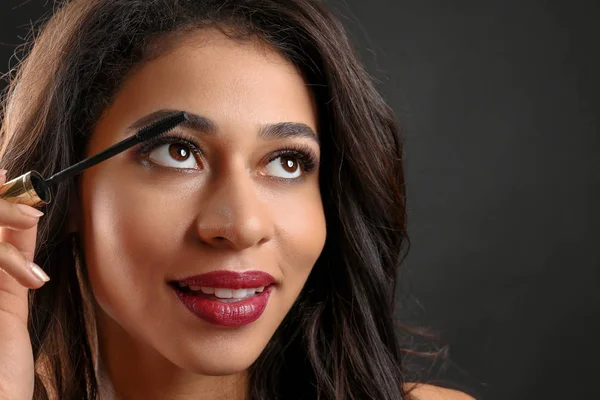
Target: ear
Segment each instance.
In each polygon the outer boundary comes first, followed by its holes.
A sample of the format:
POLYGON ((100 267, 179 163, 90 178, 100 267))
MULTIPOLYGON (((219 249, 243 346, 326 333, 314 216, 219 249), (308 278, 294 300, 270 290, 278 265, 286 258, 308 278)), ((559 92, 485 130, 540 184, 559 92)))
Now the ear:
POLYGON ((68 203, 67 217, 66 226, 66 233, 74 233, 80 231, 81 211, 81 205, 79 197, 77 190, 71 190, 68 203))

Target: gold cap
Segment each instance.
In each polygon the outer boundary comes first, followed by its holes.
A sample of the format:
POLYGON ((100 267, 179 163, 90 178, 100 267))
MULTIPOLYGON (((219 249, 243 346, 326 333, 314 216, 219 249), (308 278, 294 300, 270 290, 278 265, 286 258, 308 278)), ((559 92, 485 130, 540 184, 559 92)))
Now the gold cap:
POLYGON ((13 203, 25 204, 34 207, 50 203, 51 199, 51 193, 48 186, 45 182, 44 178, 36 171, 31 171, 14 179, 0 186, 0 199, 6 200, 13 203))

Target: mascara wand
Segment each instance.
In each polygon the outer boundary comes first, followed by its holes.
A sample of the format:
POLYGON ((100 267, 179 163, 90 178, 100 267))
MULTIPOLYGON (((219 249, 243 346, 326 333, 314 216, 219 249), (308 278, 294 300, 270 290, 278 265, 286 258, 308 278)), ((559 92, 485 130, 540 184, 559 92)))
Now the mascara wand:
POLYGON ((55 184, 66 180, 103 161, 120 153, 135 145, 165 133, 173 129, 180 124, 187 120, 187 115, 183 112, 178 112, 157 121, 139 130, 135 135, 131 136, 95 155, 79 162, 53 175, 49 179, 44 179, 37 171, 30 171, 0 186, 0 199, 6 200, 13 203, 19 203, 34 206, 38 206, 50 203, 52 196, 50 187, 55 184))

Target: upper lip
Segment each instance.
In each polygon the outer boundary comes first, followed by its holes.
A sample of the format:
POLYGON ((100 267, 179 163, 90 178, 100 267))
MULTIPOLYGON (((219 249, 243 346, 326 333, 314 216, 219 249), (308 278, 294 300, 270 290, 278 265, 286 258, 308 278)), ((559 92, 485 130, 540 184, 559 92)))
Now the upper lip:
POLYGON ((263 286, 267 286, 275 282, 274 277, 265 272, 256 270, 240 272, 228 270, 218 270, 203 274, 176 280, 175 282, 184 284, 188 286, 195 286, 217 288, 228 288, 232 289, 255 288, 263 286))

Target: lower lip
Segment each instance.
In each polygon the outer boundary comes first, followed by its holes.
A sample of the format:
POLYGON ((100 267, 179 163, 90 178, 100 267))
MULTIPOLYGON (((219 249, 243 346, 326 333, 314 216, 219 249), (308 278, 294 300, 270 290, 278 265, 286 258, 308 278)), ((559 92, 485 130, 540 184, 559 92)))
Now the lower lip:
POLYGON ((210 323, 217 325, 231 327, 239 327, 247 325, 258 319, 263 313, 266 307, 271 293, 272 285, 268 285, 261 293, 256 294, 250 298, 230 303, 226 303, 204 297, 197 296, 182 292, 176 288, 173 288, 181 302, 196 316, 210 323))

